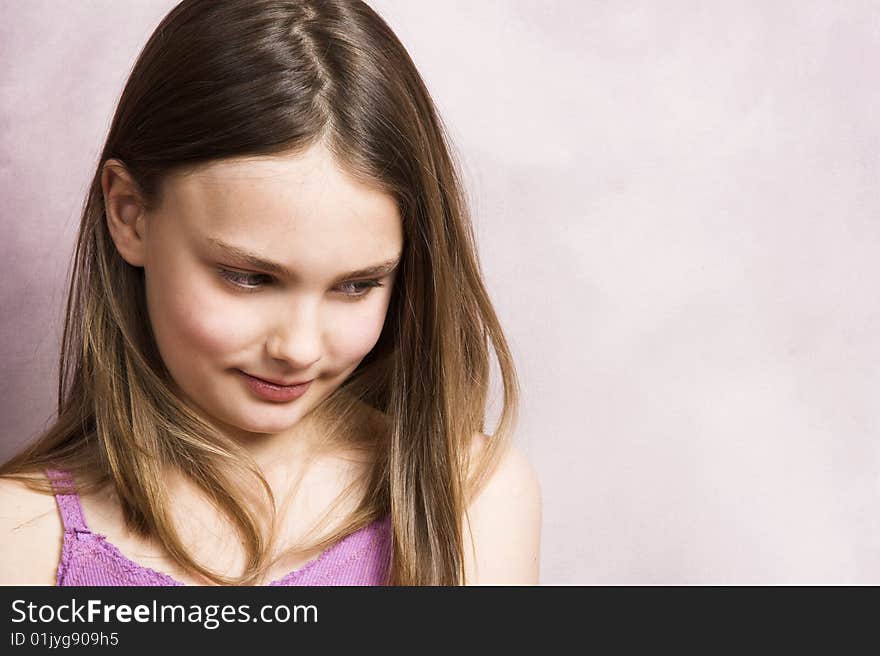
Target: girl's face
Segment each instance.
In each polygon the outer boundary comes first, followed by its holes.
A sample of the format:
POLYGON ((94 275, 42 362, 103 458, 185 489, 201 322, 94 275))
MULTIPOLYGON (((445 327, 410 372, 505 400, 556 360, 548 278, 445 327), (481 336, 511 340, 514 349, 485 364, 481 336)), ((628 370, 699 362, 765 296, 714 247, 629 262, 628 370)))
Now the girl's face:
POLYGON ((174 380, 188 400, 234 432, 273 434, 289 429, 340 385, 375 345, 382 330, 403 246, 402 226, 396 203, 390 195, 359 183, 338 168, 328 151, 320 144, 299 155, 250 158, 222 161, 201 167, 195 172, 168 179, 160 207, 146 216, 144 262, 148 312, 159 351, 174 380), (269 398, 255 389, 249 376, 285 384, 312 381, 303 395, 295 399, 269 398))

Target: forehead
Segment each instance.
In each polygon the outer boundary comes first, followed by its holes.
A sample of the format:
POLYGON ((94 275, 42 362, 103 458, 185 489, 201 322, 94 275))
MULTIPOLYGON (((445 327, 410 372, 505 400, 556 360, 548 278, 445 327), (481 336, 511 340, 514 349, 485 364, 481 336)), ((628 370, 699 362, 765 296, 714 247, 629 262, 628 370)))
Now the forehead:
POLYGON ((398 247, 402 238, 402 229, 396 201, 392 196, 378 187, 358 181, 337 165, 329 151, 319 145, 301 153, 222 160, 203 165, 191 171, 171 176, 164 187, 162 210, 174 214, 175 221, 192 233, 227 240, 245 240, 247 244, 282 259, 288 259, 279 248, 307 244, 312 249, 331 250, 348 247, 388 249, 398 247))

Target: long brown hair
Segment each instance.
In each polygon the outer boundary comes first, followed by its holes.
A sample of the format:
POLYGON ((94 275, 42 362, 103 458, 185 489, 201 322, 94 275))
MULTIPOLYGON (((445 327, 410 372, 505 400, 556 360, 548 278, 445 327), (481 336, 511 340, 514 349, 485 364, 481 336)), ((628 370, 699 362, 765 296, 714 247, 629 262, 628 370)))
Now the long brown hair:
POLYGON ((373 456, 359 505, 344 526, 312 544, 320 549, 389 512, 393 521, 392 584, 459 584, 464 582, 462 523, 468 503, 494 466, 515 424, 519 390, 512 358, 484 285, 462 184, 438 113, 411 59, 388 25, 359 0, 184 0, 163 19, 140 54, 122 94, 84 206, 70 280, 60 364, 57 420, 30 446, 2 466, 0 472, 49 493, 48 483, 31 475, 52 466, 70 470, 81 492, 113 486, 128 526, 142 536, 156 539, 179 565, 220 584, 252 583, 268 568, 272 538, 261 509, 245 500, 240 474, 258 481, 270 511, 276 511, 271 489, 246 451, 214 428, 209 419, 180 400, 156 347, 146 310, 143 271, 123 261, 108 234, 101 180, 102 165, 110 158, 120 159, 137 182, 147 208, 159 205, 163 182, 170 173, 223 158, 298 152, 319 141, 327 145, 340 165, 358 179, 378 186, 396 198, 404 228, 404 253, 380 340, 355 371, 318 409, 333 421, 333 434, 350 435, 357 405, 368 405, 381 418, 369 447, 373 456), (169 465, 181 471, 234 523, 246 546, 246 567, 240 577, 230 577, 206 568, 188 553, 171 518, 163 477, 169 465), (494 351, 503 388, 499 422, 477 461, 471 462, 473 436, 484 431, 490 380, 490 346, 494 351))

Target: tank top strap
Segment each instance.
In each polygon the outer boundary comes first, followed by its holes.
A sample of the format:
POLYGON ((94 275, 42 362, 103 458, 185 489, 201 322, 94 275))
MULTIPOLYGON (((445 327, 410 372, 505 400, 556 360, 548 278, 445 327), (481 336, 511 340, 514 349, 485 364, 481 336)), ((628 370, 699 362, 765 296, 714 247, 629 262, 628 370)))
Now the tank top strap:
POLYGON ((57 469, 48 469, 46 472, 54 490, 56 500, 65 532, 89 532, 83 513, 79 497, 73 488, 73 481, 71 477, 66 471, 57 469))

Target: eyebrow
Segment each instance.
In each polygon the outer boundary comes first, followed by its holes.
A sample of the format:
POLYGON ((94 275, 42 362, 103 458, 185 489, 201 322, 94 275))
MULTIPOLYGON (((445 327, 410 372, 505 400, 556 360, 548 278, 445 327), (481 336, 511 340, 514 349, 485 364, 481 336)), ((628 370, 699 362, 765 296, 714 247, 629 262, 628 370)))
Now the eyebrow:
MULTIPOLYGON (((284 277, 295 279, 297 276, 283 265, 263 258, 242 248, 224 242, 218 239, 209 237, 207 241, 213 245, 229 257, 253 267, 284 277)), ((401 258, 401 254, 394 258, 372 265, 339 275, 338 279, 381 277, 392 273, 397 267, 401 258)))

